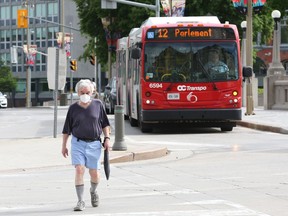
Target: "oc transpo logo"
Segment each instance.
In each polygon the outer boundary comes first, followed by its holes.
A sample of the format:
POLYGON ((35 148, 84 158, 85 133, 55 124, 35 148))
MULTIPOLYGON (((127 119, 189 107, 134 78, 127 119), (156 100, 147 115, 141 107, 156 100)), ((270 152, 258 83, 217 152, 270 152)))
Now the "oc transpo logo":
POLYGON ((195 103, 198 99, 196 95, 193 95, 193 92, 191 92, 187 95, 186 99, 187 97, 187 100, 191 102, 191 103, 195 103))
POLYGON ((187 89, 188 88, 184 85, 178 85, 177 88, 178 91, 186 91, 187 89))
POLYGON ((207 87, 205 86, 190 86, 182 85, 178 85, 177 88, 178 91, 203 91, 207 90, 207 87))

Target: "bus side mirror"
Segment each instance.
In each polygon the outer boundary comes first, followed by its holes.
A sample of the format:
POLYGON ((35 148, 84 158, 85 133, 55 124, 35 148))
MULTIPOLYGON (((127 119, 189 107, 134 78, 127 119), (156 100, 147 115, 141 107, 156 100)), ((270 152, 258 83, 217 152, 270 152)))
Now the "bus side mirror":
POLYGON ((243 70, 243 77, 247 78, 252 77, 253 72, 253 68, 250 66, 244 66, 242 72, 243 70))
POLYGON ((131 55, 132 59, 140 59, 141 55, 141 49, 139 48, 133 48, 132 51, 131 55))

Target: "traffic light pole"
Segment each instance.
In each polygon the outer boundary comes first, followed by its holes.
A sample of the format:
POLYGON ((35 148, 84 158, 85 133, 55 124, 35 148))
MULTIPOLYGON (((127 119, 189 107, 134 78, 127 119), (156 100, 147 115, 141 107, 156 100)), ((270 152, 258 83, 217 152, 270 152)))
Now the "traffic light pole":
MULTIPOLYGON (((246 62, 247 66, 249 66, 253 68, 253 37, 252 18, 253 12, 252 1, 248 1, 247 6, 247 13, 246 20, 247 24, 246 39, 246 62)), ((254 109, 253 90, 253 83, 254 75, 251 76, 253 77, 246 78, 247 82, 246 83, 246 111, 245 115, 254 115, 254 109)))
MULTIPOLYGON (((73 103, 73 73, 70 67, 70 105, 74 104, 73 103)), ((72 22, 70 22, 70 28, 71 26, 70 31, 70 57, 72 60, 72 29, 71 31, 72 27, 72 22)))
MULTIPOLYGON (((31 69, 29 64, 27 64, 26 79, 26 107, 29 108, 31 107, 31 69)), ((29 26, 29 19, 28 21, 28 25, 26 31, 27 29, 27 58, 30 57, 30 44, 31 42, 29 26)))

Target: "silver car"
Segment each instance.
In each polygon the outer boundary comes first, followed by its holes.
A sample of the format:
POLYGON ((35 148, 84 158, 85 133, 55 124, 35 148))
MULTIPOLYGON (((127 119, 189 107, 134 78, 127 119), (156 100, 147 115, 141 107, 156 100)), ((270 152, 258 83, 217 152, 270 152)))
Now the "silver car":
POLYGON ((8 103, 7 100, 7 96, 1 92, 0 93, 0 107, 3 108, 7 108, 8 103))

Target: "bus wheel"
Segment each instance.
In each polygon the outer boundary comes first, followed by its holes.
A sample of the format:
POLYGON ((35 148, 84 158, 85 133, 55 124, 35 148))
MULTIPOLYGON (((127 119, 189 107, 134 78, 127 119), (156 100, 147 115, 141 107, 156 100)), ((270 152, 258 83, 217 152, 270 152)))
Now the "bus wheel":
POLYGON ((140 125, 139 126, 141 130, 143 133, 147 133, 152 132, 153 128, 148 125, 149 124, 144 123, 141 121, 140 120, 140 125))
POLYGON ((221 126, 221 131, 224 132, 232 131, 233 129, 233 127, 231 126, 223 126, 222 128, 221 126))
POLYGON ((130 124, 133 128, 134 127, 138 126, 138 121, 130 116, 129 118, 130 124))

